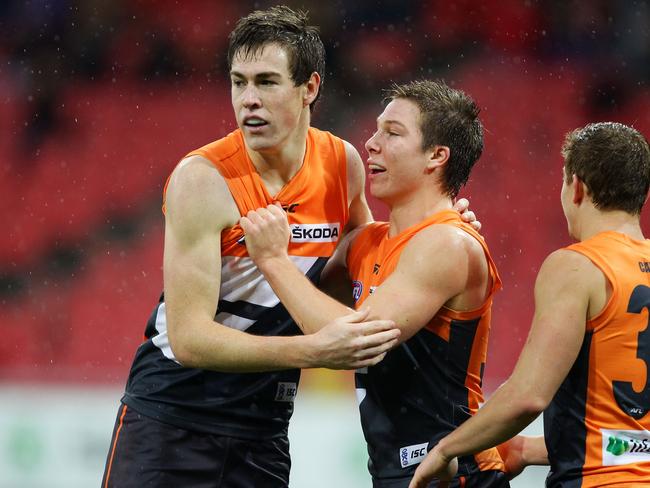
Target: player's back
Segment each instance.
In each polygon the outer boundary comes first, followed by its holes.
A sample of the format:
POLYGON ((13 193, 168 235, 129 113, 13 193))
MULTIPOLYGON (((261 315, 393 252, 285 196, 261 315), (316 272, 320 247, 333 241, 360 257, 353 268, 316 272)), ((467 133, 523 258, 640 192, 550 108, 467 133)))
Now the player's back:
POLYGON ((560 487, 641 486, 650 484, 650 333, 649 321, 650 301, 650 241, 638 241, 617 232, 603 232, 585 241, 572 245, 568 249, 585 255, 602 271, 611 285, 611 297, 603 310, 595 317, 587 322, 584 341, 581 350, 569 374, 544 414, 545 434, 551 466, 547 487, 560 487))

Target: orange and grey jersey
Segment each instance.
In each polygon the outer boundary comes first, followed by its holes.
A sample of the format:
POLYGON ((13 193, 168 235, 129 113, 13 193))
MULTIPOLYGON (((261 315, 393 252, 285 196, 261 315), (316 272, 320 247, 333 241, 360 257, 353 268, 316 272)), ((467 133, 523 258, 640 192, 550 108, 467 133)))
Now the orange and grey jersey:
MULTIPOLYGON (((362 425, 369 452, 369 470, 375 480, 411 477, 416 467, 428 450, 446 435, 476 412, 483 399, 481 384, 487 349, 492 297, 501 284, 496 267, 482 237, 462 221, 456 211, 448 210, 437 213, 394 237, 388 238, 388 223, 374 223, 364 228, 350 246, 347 259, 350 276, 353 280, 353 295, 357 308, 395 270, 402 251, 412 237, 427 226, 442 224, 456 226, 474 237, 482 246, 488 263, 491 282, 489 295, 480 307, 471 311, 457 311, 442 307, 426 325, 411 338, 387 354, 384 360, 375 366, 358 370, 355 375, 362 425)), ((470 476, 480 471, 505 469, 496 448, 459 459, 459 476, 470 476)))
MULTIPOLYGON (((267 438, 285 434, 292 411, 300 374, 298 369, 264 373, 235 374, 183 367, 177 362, 168 340, 164 295, 153 312, 145 331, 145 341, 138 350, 131 371, 123 401, 138 412, 175 425, 195 430, 245 438, 267 438)), ((275 196, 270 195, 246 152, 242 133, 238 130, 189 154, 202 156, 213 163, 225 180, 241 215, 279 201, 287 211, 291 232, 291 238, 288 250, 291 259, 312 282, 317 282, 326 260, 332 255, 340 235, 349 218, 345 151, 343 141, 326 132, 310 128, 302 167, 284 188, 275 196)), ((226 326, 252 334, 274 336, 300 334, 299 329, 248 255, 242 230, 238 224, 221 232, 221 284, 215 319, 215 327, 226 326)))
POLYGON ((601 270, 611 285, 611 297, 603 310, 586 324, 585 338, 578 356, 568 375, 544 414, 545 436, 551 468, 547 481, 548 487, 650 486, 650 331, 649 322, 650 300, 650 241, 637 241, 617 232, 603 232, 589 239, 565 248, 584 255, 601 270))

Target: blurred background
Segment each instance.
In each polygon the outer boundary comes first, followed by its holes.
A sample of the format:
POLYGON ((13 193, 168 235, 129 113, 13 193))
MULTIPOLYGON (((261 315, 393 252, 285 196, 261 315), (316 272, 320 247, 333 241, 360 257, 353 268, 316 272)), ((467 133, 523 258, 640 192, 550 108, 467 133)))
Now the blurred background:
MULTIPOLYGON (((145 322, 161 292, 163 219, 160 209, 163 183, 175 164, 189 151, 224 135, 234 128, 225 59, 228 33, 241 15, 276 2, 184 0, 58 0, 26 1, 0 1, 0 218, 7 232, 0 241, 0 487, 78 487, 99 486, 115 414, 135 349, 142 339, 145 322)), ((440 78, 472 95, 481 108, 485 129, 485 151, 461 195, 470 198, 503 278, 504 290, 496 297, 485 386, 488 395, 508 376, 525 340, 532 315, 534 276, 547 253, 570 242, 559 202, 562 162, 559 151, 565 132, 591 121, 618 120, 650 135, 650 7, 647 1, 563 0, 429 0, 378 0, 351 2, 286 1, 291 6, 309 10, 312 23, 320 26, 328 57, 323 93, 313 123, 352 142, 365 158, 363 144, 374 129, 375 119, 382 109, 381 90, 392 83, 421 78, 440 78)), ((292 487, 369 486, 350 373, 311 371, 305 373, 291 432, 293 460, 292 487)), ((543 486, 544 469, 523 476, 513 486, 543 486)), ((384 218, 387 210, 369 198, 376 218, 384 218)))

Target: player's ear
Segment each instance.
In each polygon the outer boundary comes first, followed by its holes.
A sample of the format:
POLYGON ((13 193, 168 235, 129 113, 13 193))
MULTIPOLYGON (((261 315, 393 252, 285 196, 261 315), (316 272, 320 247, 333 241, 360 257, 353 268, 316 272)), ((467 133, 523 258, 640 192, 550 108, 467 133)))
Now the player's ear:
POLYGON ((309 106, 316 98, 319 92, 321 81, 321 77, 317 72, 313 72, 308 80, 305 84, 305 90, 303 96, 303 106, 309 106))
POLYGON ((450 155, 450 151, 449 147, 440 145, 436 145, 427 151, 427 162, 426 169, 428 174, 432 173, 434 170, 443 166, 448 162, 450 155))
POLYGON ((583 201, 586 195, 587 191, 585 183, 575 174, 572 177, 571 187, 572 187, 574 195, 573 196, 573 204, 580 205, 583 201))

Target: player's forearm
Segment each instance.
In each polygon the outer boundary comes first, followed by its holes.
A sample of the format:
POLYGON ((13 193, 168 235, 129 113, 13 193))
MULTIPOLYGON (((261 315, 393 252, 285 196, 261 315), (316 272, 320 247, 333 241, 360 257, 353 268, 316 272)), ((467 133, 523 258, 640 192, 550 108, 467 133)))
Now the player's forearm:
POLYGON ((333 320, 349 313, 351 309, 317 289, 289 259, 283 257, 266 260, 257 264, 276 294, 304 333, 309 334, 316 332, 333 320))
POLYGON ((303 336, 259 336, 236 330, 213 322, 204 326, 201 332, 198 327, 181 334, 172 345, 176 358, 183 366, 225 372, 259 372, 298 368, 318 367, 316 347, 311 337, 303 336))
POLYGON ((448 459, 476 453, 495 446, 509 439, 521 431, 537 417, 541 411, 537 405, 527 400, 525 392, 517 392, 506 382, 479 411, 476 415, 466 421, 462 425, 440 441, 436 447, 444 458, 448 459))

